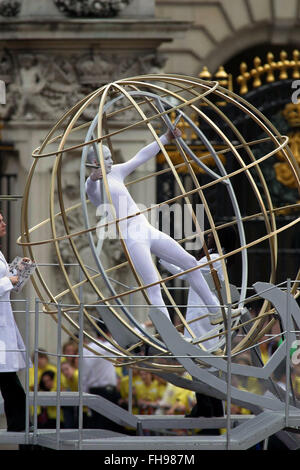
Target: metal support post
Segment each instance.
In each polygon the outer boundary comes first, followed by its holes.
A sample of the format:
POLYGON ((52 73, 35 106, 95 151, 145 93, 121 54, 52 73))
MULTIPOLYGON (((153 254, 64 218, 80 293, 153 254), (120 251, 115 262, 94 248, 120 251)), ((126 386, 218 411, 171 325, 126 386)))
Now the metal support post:
POLYGON ((227 422, 226 445, 226 449, 230 451, 231 419, 231 358, 231 320, 231 304, 227 309, 228 314, 227 319, 227 422))
POLYGON ((82 440, 83 418, 83 384, 82 380, 83 376, 82 372, 83 368, 83 311, 83 305, 81 302, 79 312, 79 373, 78 387, 79 399, 78 419, 79 435, 78 447, 80 451, 82 447, 82 440))
POLYGON ((34 351, 34 393, 33 398, 34 416, 33 421, 34 419, 34 433, 33 440, 34 444, 37 444, 37 431, 38 427, 37 410, 37 405, 38 383, 38 351, 39 333, 38 328, 39 330, 39 299, 35 298, 35 328, 34 351))
MULTIPOLYGON (((83 340, 84 320, 84 316, 83 311, 84 307, 83 302, 83 288, 80 284, 79 293, 80 306, 79 309, 79 348, 78 371, 78 392, 79 396, 78 419, 78 430, 79 436, 78 443, 78 447, 81 451, 82 448, 83 412, 83 373, 82 375, 83 367, 83 340)), ((79 268, 79 284, 83 279, 83 273, 80 265, 79 268)))
POLYGON ((285 419, 286 427, 288 427, 289 419, 289 405, 290 399, 289 401, 290 391, 290 354, 291 346, 290 342, 291 322, 291 306, 290 302, 291 284, 291 280, 287 278, 287 322, 286 345, 286 385, 285 408, 285 419))
POLYGON ((56 438, 57 450, 60 446, 60 426, 61 404, 61 361, 61 307, 60 302, 57 307, 57 317, 58 315, 57 322, 57 385, 56 408, 56 438))
POLYGON ((29 343, 29 334, 30 328, 29 321, 30 323, 29 302, 26 298, 25 305, 25 346, 26 350, 25 354, 26 358, 25 384, 26 402, 25 400, 26 406, 25 429, 25 444, 29 444, 29 435, 30 417, 29 394, 29 370, 30 366, 29 343))

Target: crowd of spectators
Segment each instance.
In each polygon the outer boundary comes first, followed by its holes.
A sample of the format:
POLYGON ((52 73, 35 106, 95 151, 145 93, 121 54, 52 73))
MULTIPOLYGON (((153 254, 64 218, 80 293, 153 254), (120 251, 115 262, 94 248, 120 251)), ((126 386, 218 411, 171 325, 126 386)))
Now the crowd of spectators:
MULTIPOLYGON (((195 393, 168 383, 160 377, 144 370, 132 369, 132 380, 130 389, 130 374, 128 368, 112 366, 110 362, 102 358, 93 356, 94 364, 99 364, 99 360, 111 365, 115 379, 115 385, 114 402, 128 410, 131 402, 131 410, 133 414, 188 414, 195 403, 195 393)), ((57 388, 57 366, 50 362, 46 351, 39 349, 38 356, 37 373, 35 374, 34 354, 32 358, 33 365, 29 373, 29 389, 34 392, 34 382, 36 374, 38 383, 37 389, 42 392, 55 392, 57 388)), ((63 349, 60 368, 61 372, 60 379, 61 391, 78 391, 78 344, 71 340, 63 345, 63 349)), ((38 418, 38 428, 56 428, 56 406, 39 406, 37 410, 38 418)), ((84 406, 83 413, 83 427, 90 428, 102 427, 116 431, 115 427, 110 427, 108 422, 102 420, 104 419, 92 410, 84 406)), ((60 424, 62 428, 76 428, 78 424, 78 407, 62 406, 60 417, 60 424)), ((84 391, 89 391, 97 394, 97 387, 88 389, 87 384, 90 380, 88 374, 89 362, 84 370, 85 362, 83 362, 83 369, 84 391)), ((85 347, 84 354, 88 355, 88 351, 85 347)), ((103 397, 110 398, 100 393, 103 397)), ((96 366, 92 366, 93 372, 96 366)))
MULTIPOLYGON (((29 369, 29 389, 34 392, 35 378, 37 374, 37 387, 38 391, 49 392, 57 392, 57 366, 50 362, 48 355, 43 349, 40 349, 37 355, 37 372, 35 372, 35 355, 33 354, 32 359, 33 367, 29 369)), ((61 391, 78 391, 78 347, 75 341, 70 340, 63 345, 62 353, 66 356, 62 356, 60 368, 61 368, 60 381, 61 391)), ((46 407, 38 407, 37 411, 38 415, 38 427, 43 428, 52 428, 56 427, 56 406, 48 406, 46 407)), ((78 421, 77 408, 69 407, 62 407, 60 416, 61 427, 72 428, 77 426, 78 421)))
MULTIPOLYGON (((106 358, 95 355, 89 347, 91 346, 104 356, 110 354, 105 351, 105 346, 112 346, 109 342, 99 337, 99 345, 85 343, 82 375, 83 383, 83 391, 102 396, 137 415, 172 415, 176 414, 189 415, 196 402, 196 397, 194 392, 178 387, 166 381, 161 377, 145 370, 135 368, 129 369, 125 366, 116 367, 106 358)), ((63 345, 60 369, 61 371, 60 382, 62 391, 78 391, 79 372, 78 367, 78 346, 76 341, 71 340, 63 345)), ((40 350, 38 354, 37 374, 38 390, 43 391, 57 391, 57 367, 49 361, 46 351, 40 350)), ((103 428, 128 433, 135 432, 127 428, 121 428, 100 415, 84 406, 83 413, 83 428, 103 428)), ((263 382, 253 377, 232 376, 232 385, 242 390, 258 394, 266 394, 263 382)), ((261 338, 259 346, 262 362, 265 364, 283 339, 273 331, 271 335, 261 338)), ((38 427, 43 428, 56 427, 56 406, 38 407, 38 427)), ((78 428, 78 407, 62 407, 60 418, 62 428, 78 428)), ((291 380, 296 400, 300 398, 300 380, 299 367, 295 366, 291 372, 291 380)), ((273 374, 272 379, 285 390, 285 362, 273 374)), ((247 351, 236 356, 233 361, 241 364, 252 365, 251 352, 247 351)), ((232 403, 231 408, 231 414, 251 414, 250 410, 232 403)), ((30 371, 30 389, 34 390, 35 365, 30 371)), ((177 434, 185 434, 187 431, 175 430, 170 431, 177 434)), ((227 429, 218 429, 218 433, 223 434, 227 429)), ((225 414, 227 410, 227 403, 223 402, 225 414)), ((189 377, 185 372, 185 378, 189 377)))

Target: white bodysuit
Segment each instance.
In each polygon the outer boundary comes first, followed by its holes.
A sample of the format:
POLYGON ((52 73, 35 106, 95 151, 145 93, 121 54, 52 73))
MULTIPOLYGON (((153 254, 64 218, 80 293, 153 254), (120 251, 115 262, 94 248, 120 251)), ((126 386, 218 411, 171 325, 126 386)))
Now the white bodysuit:
MULTIPOLYGON (((189 322, 210 313, 204 304, 202 298, 197 294, 193 288, 190 288, 188 294, 186 317, 186 321, 189 322)), ((204 317, 197 321, 193 321, 189 326, 197 338, 205 337, 211 330, 212 326, 208 317, 204 317)), ((161 260, 161 264, 172 274, 177 274, 181 272, 181 269, 171 264, 161 260)), ((213 266, 216 270, 220 281, 224 280, 222 265, 221 260, 213 262, 213 266)), ((206 349, 214 348, 219 342, 219 338, 217 337, 202 342, 206 349)), ((210 274, 210 266, 207 265, 200 268, 203 274, 210 274)), ((220 256, 218 253, 210 253, 210 260, 212 261, 220 256)), ((202 257, 198 262, 199 265, 204 264, 208 261, 206 257, 202 257)), ((184 334, 187 337, 191 337, 189 332, 185 327, 184 334)), ((187 279, 186 275, 178 276, 178 279, 183 280, 187 279)), ((218 301, 217 297, 212 293, 217 303, 218 301)))
MULTIPOLYGON (((196 258, 186 252, 182 246, 168 235, 154 228, 142 213, 127 220, 121 221, 119 225, 125 243, 136 270, 141 277, 145 285, 157 282, 159 279, 152 258, 151 253, 164 260, 185 270, 198 266, 196 258)), ((133 200, 124 183, 125 178, 139 166, 155 156, 160 149, 158 142, 153 142, 141 150, 131 159, 125 163, 113 165, 111 171, 106 175, 112 200, 116 213, 117 218, 122 218, 139 212, 139 208, 133 200)), ((209 288, 200 270, 200 268, 187 274, 187 279, 191 286, 202 299, 207 306, 209 312, 215 314, 219 309, 219 305, 209 288)), ((162 297, 160 283, 147 289, 148 296, 152 304, 160 309, 169 319, 169 314, 162 297)), ((101 205, 100 180, 93 181, 89 176, 86 182, 86 192, 91 202, 97 207, 101 205)), ((169 141, 164 134, 160 140, 164 146, 169 141)))

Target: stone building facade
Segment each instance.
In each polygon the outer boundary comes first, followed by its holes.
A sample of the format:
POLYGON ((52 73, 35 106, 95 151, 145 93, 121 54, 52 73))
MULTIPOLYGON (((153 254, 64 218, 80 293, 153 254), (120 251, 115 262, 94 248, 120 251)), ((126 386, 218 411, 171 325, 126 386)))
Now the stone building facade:
MULTIPOLYGON (((6 105, 0 107, 0 118, 3 124, 2 142, 7 144, 1 152, 1 176, 14 175, 10 189, 13 194, 22 194, 29 169, 32 163, 31 152, 40 145, 49 129, 63 113, 91 91, 114 79, 154 72, 176 73, 197 76, 205 65, 213 73, 223 64, 253 47, 262 45, 295 46, 300 42, 299 20, 300 16, 299 2, 295 0, 223 0, 216 1, 186 0, 90 0, 69 2, 65 0, 0 0, 0 79, 6 82, 6 105)), ((46 163, 40 166, 38 182, 35 187, 36 197, 32 199, 31 226, 44 219, 45 207, 37 202, 40 191, 48 191, 50 166, 46 163)), ((127 134, 115 142, 121 161, 148 142, 142 130, 127 134)), ((10 257, 20 253, 15 241, 19 234, 19 223, 21 202, 11 202, 10 237, 10 257)), ((53 321, 45 317, 40 327, 41 345, 47 349, 53 321)), ((69 166, 64 189, 72 202, 72 176, 77 172, 76 161, 69 166)), ((142 188, 150 203, 155 200, 155 188, 149 185, 142 188)), ((49 248, 42 248, 39 257, 41 261, 48 262, 51 257, 49 248)), ((27 294, 34 298, 34 292, 29 288, 27 294)), ((141 189, 137 188, 136 200, 141 189)), ((49 279, 50 286, 54 279, 49 279)))
POLYGON ((211 72, 215 72, 220 65, 224 65, 235 56, 245 52, 250 48, 267 44, 270 48, 275 45, 283 47, 291 45, 297 46, 300 42, 299 22, 300 18, 300 8, 297 0, 286 2, 282 0, 221 0, 217 1, 193 0, 156 0, 156 13, 158 17, 170 17, 175 20, 177 19, 192 22, 184 38, 176 38, 169 44, 162 44, 159 49, 169 57, 166 66, 166 71, 172 73, 178 72, 178 63, 182 70, 195 77, 202 69, 204 64, 211 72))

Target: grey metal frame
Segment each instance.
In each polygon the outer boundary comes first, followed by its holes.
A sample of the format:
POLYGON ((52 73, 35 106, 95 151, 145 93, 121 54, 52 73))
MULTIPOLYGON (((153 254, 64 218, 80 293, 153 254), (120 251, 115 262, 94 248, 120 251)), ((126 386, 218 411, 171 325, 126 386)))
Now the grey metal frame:
MULTIPOLYGON (((83 315, 84 305, 74 306, 74 311, 79 312, 79 392, 61 392, 59 387, 57 392, 39 392, 37 388, 37 368, 35 372, 34 392, 29 392, 29 367, 26 370, 25 384, 27 409, 26 418, 26 428, 24 433, 8 433, 0 430, 0 443, 14 443, 37 444, 56 449, 150 449, 194 449, 246 449, 276 433, 293 448, 300 448, 297 432, 300 425, 300 404, 292 395, 290 387, 290 372, 291 358, 288 352, 296 334, 300 332, 300 308, 290 292, 291 281, 287 280, 286 285, 275 286, 269 283, 257 283, 253 286, 260 298, 270 300, 281 319, 284 330, 285 340, 264 367, 239 365, 232 361, 231 344, 231 335, 228 331, 227 340, 228 349, 226 356, 220 357, 202 350, 184 340, 170 322, 153 306, 149 315, 173 357, 194 377, 192 381, 162 370, 156 373, 176 385, 223 399, 229 404, 233 402, 252 410, 253 415, 245 416, 233 416, 229 413, 223 418, 186 418, 182 416, 136 416, 131 413, 131 403, 128 412, 101 397, 83 393, 81 369, 84 356, 83 341, 83 315), (82 428, 82 413, 85 405, 103 414, 119 424, 135 428, 138 436, 129 436, 102 430, 88 430, 82 428), (256 377, 265 380, 270 392, 267 397, 240 390, 231 385, 231 378, 233 374, 256 377), (154 436, 143 436, 143 428, 167 434, 166 430, 175 428, 190 429, 207 428, 226 427, 227 433, 222 436, 171 436, 166 435, 154 436), (42 430, 37 428, 37 409, 39 405, 57 406, 57 421, 55 430, 42 430), (65 430, 60 428, 60 411, 62 406, 79 406, 79 430, 65 430), (270 381, 271 374, 283 360, 286 362, 287 379, 286 392, 270 381), (29 405, 34 407, 33 432, 29 432, 29 405), (296 330, 292 329, 291 318, 293 318, 296 330), (285 428, 293 428, 294 432, 290 434, 285 428)), ((34 311, 29 310, 29 299, 15 301, 25 303, 26 327, 25 339, 26 349, 26 360, 29 365, 29 319, 31 314, 35 314, 34 354, 36 364, 39 347, 39 329, 40 301, 36 298, 34 311)), ((61 332, 62 306, 59 303, 57 325, 57 351, 55 355, 59 372, 61 360, 61 332)), ((231 305, 228 306, 230 320, 231 305)))

